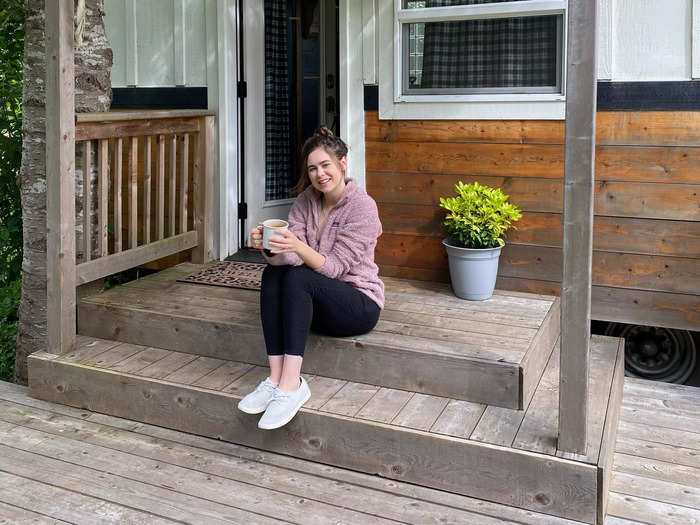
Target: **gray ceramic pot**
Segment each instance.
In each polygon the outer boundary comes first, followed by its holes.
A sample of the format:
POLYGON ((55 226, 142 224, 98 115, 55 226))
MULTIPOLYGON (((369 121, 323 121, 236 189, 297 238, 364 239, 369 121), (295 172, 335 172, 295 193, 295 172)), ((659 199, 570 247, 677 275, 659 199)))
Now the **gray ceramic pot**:
POLYGON ((494 291, 497 274, 499 257, 503 247, 480 249, 474 249, 458 247, 452 238, 447 238, 442 241, 447 250, 452 288, 456 296, 470 300, 485 300, 491 297, 494 291))

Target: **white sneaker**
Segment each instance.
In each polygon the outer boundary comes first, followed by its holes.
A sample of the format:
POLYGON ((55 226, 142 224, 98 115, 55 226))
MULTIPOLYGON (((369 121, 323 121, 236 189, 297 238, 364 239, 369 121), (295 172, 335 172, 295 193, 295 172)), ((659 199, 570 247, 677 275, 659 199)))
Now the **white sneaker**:
POLYGON ((272 399, 260 420, 257 426, 261 429, 269 430, 278 428, 287 424, 296 414, 301 407, 309 399, 311 394, 306 380, 302 376, 300 387, 295 391, 287 393, 283 392, 278 388, 276 388, 272 399))
POLYGON ((258 414, 265 411, 273 397, 277 384, 271 381, 268 377, 258 385, 254 391, 246 395, 238 404, 238 409, 249 414, 258 414))

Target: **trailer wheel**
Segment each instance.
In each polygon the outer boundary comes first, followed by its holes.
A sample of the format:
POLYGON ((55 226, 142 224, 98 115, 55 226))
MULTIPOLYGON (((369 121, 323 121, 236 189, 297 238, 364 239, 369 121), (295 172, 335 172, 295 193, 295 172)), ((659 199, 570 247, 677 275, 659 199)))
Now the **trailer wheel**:
POLYGON ((609 323, 605 331, 605 335, 625 338, 625 375, 635 377, 659 381, 682 384, 686 381, 693 371, 696 365, 697 354, 695 344, 690 332, 685 330, 616 323, 609 323))

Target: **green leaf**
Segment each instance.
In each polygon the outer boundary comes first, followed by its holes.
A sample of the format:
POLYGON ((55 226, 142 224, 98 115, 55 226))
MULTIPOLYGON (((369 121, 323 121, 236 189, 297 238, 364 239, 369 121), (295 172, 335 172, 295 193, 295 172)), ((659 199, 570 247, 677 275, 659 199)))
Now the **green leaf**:
POLYGON ((460 181, 455 185, 455 197, 440 198, 440 207, 448 211, 443 223, 448 233, 459 240, 465 248, 491 248, 505 245, 502 237, 507 230, 514 227, 513 223, 520 219, 522 215, 517 206, 507 201, 508 197, 499 189, 481 185, 477 182, 467 185, 460 181))

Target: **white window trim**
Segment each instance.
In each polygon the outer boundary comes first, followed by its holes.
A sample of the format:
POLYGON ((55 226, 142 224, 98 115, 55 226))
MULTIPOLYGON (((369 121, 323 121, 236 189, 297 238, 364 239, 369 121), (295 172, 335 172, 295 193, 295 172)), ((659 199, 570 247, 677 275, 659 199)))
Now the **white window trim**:
MULTIPOLYGON (((400 10, 401 0, 379 0, 379 67, 378 71, 379 89, 379 119, 565 119, 565 95, 556 93, 520 94, 417 95, 401 95, 401 69, 402 61, 400 43, 402 21, 427 21, 431 19, 448 17, 452 20, 463 20, 479 18, 493 18, 506 13, 510 16, 518 16, 524 13, 564 14, 562 42, 563 50, 566 49, 566 0, 536 0, 444 8, 400 10)), ((564 50, 562 54, 562 86, 566 85, 565 73, 566 67, 564 50)))

